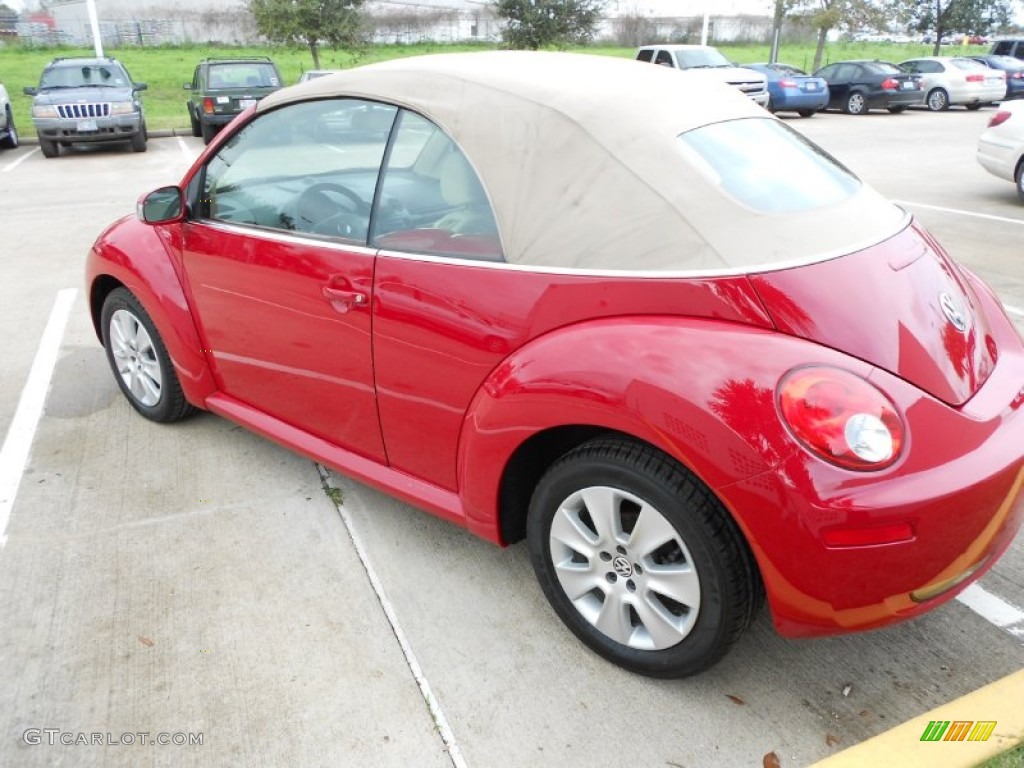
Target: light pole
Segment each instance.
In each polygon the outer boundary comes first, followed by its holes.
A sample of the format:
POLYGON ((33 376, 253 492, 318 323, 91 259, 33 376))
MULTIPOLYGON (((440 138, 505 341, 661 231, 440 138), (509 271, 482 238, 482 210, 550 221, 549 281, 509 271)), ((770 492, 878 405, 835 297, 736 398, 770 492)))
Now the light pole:
POLYGON ((95 55, 99 58, 103 56, 102 40, 101 39, 97 13, 95 5, 95 0, 86 0, 86 4, 93 38, 95 55))

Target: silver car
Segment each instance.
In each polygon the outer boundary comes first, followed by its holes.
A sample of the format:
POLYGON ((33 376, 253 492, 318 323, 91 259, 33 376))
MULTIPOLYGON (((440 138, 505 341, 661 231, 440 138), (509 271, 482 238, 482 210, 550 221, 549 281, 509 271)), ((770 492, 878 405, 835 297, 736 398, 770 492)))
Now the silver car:
POLYGON ((5 148, 13 149, 18 147, 19 141, 17 132, 14 121, 12 109, 7 91, 1 82, 0 85, 0 149, 5 148))
POLYGON ((1006 73, 990 68, 972 59, 965 57, 939 56, 913 59, 901 62, 899 66, 906 72, 922 75, 922 88, 926 91, 925 103, 931 111, 944 111, 952 105, 962 105, 971 110, 1002 100, 1006 94, 1006 73))

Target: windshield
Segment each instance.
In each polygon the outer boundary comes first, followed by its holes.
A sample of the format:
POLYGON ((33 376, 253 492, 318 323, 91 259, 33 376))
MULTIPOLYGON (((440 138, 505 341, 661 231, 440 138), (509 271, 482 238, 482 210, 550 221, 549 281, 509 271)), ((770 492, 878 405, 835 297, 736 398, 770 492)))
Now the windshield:
POLYGON ((82 65, 68 65, 52 67, 45 70, 41 76, 40 89, 59 88, 72 88, 92 86, 103 87, 125 87, 129 85, 129 80, 126 73, 119 67, 107 64, 86 64, 82 65))
POLYGON ((683 69, 688 68, 711 67, 729 67, 733 65, 717 50, 712 48, 703 49, 678 50, 674 52, 679 68, 683 69))
POLYGON ((780 122, 766 119, 741 119, 708 125, 682 134, 679 138, 684 157, 699 171, 731 197, 757 211, 768 213, 786 213, 816 209, 842 202, 852 196, 860 186, 859 180, 829 155, 780 122))

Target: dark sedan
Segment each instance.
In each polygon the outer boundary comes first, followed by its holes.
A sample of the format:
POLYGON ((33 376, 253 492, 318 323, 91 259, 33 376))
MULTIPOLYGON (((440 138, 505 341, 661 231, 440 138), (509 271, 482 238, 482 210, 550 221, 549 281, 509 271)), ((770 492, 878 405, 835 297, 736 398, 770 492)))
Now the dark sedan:
POLYGON ((893 63, 874 60, 855 60, 829 64, 816 72, 815 76, 825 79, 828 84, 830 93, 828 108, 839 109, 848 114, 858 115, 867 113, 871 109, 886 109, 893 113, 903 112, 909 106, 923 104, 924 96, 920 76, 906 73, 893 63))
POLYGON ((794 66, 778 63, 759 63, 744 66, 766 75, 769 97, 767 108, 772 112, 785 111, 795 111, 802 117, 809 117, 827 106, 829 98, 828 84, 822 78, 811 76, 794 66))
POLYGON ((1006 84, 1007 88, 1005 100, 1024 98, 1024 61, 1013 56, 999 55, 981 55, 970 57, 975 60, 993 69, 1003 70, 1006 74, 1006 84))

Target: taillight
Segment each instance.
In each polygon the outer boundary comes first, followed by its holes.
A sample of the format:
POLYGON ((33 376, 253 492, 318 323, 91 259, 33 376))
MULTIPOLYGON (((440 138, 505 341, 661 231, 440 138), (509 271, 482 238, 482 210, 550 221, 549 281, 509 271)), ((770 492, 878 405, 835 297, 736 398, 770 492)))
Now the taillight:
POLYGON ((1020 80, 1024 78, 1024 72, 1020 71, 1017 71, 1012 73, 1008 74, 1008 79, 1020 80))
POLYGON ((215 110, 214 105, 214 100, 209 97, 205 97, 203 103, 203 109, 205 114, 213 114, 215 110))
POLYGON ((984 74, 970 74, 965 77, 967 82, 984 82, 985 78, 984 74))
POLYGON ((1012 113, 1006 110, 999 110, 990 119, 988 126, 989 128, 997 126, 1005 122, 1010 118, 1012 113))
POLYGON ((779 81, 779 85, 784 88, 794 88, 798 87, 796 81, 788 79, 783 79, 779 81))
POLYGON ((891 77, 885 79, 881 84, 881 88, 885 90, 896 90, 899 88, 898 81, 891 77))
POLYGON ((801 444, 816 456, 843 468, 854 470, 880 470, 893 464, 898 458, 904 442, 905 430, 902 419, 890 400, 866 380, 844 370, 825 367, 806 367, 792 370, 780 381, 777 398, 782 420, 801 444))

